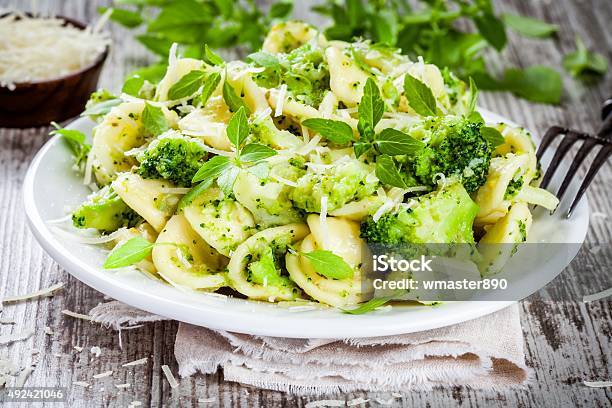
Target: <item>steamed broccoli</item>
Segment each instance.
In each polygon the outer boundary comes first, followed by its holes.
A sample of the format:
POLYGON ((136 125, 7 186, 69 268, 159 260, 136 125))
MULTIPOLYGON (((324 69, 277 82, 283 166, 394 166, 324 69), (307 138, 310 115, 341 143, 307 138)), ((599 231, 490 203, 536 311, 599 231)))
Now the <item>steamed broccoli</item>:
POLYGON ((142 218, 128 206, 122 200, 110 186, 105 187, 89 196, 87 200, 72 214, 73 225, 78 228, 95 228, 102 232, 112 232, 122 227, 134 227, 142 218))
POLYGON ((349 159, 342 161, 337 161, 332 167, 323 167, 320 172, 310 170, 303 176, 297 180, 297 186, 292 190, 290 197, 295 207, 302 209, 309 213, 316 212, 321 212, 321 197, 328 196, 327 210, 331 212, 352 201, 356 201, 374 194, 379 184, 375 177, 368 177, 375 173, 372 167, 358 160, 349 159))
POLYGON ((361 237, 370 243, 379 243, 389 245, 394 245, 406 243, 426 244, 435 243, 474 243, 472 226, 479 207, 474 203, 463 186, 458 182, 437 191, 418 197, 416 205, 409 208, 405 207, 396 212, 384 214, 377 222, 370 215, 361 223, 361 237))
POLYGON ((190 187, 192 184, 191 180, 197 171, 203 164, 206 158, 207 153, 199 140, 181 135, 172 131, 163 135, 156 139, 145 150, 136 157, 140 163, 138 172, 143 178, 154 179, 165 179, 183 187, 190 187))
POLYGON ((301 102, 311 106, 318 107, 325 93, 329 88, 329 71, 323 55, 323 50, 310 44, 305 44, 286 54, 266 55, 265 62, 255 55, 262 57, 262 53, 255 54, 251 57, 256 65, 265 65, 266 70, 253 76, 253 78, 258 85, 268 88, 274 88, 283 83, 287 84, 288 93, 301 102))
POLYGON ((492 151, 491 147, 487 141, 481 134, 480 130, 482 123, 472 122, 464 118, 452 117, 445 118, 432 118, 410 131, 411 136, 421 139, 428 139, 428 144, 418 155, 405 158, 408 162, 408 168, 421 184, 434 186, 436 177, 440 173, 447 177, 456 178, 461 181, 465 188, 469 193, 473 192, 485 183, 487 177, 492 151))

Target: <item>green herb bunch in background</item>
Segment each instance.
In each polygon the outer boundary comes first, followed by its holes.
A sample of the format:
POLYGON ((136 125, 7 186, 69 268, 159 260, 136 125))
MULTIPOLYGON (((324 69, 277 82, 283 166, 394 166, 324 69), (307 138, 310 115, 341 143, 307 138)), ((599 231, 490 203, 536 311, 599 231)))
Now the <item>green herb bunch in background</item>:
MULTIPOLYGON (((326 0, 322 2, 313 2, 312 11, 329 18, 331 24, 324 30, 327 38, 350 41, 355 38, 361 38, 401 49, 403 53, 415 58, 420 55, 428 62, 450 69, 466 82, 470 76, 481 90, 508 91, 530 101, 554 104, 560 103, 563 90, 563 82, 559 71, 548 66, 538 65, 525 68, 507 67, 501 72, 493 73, 487 65, 486 56, 493 52, 501 52, 507 44, 507 31, 511 30, 523 36, 542 39, 551 38, 559 30, 558 26, 525 16, 496 13, 491 0, 326 0)), ((156 80, 163 74, 166 57, 173 41, 182 44, 182 55, 202 58, 204 42, 213 48, 240 48, 246 52, 258 50, 270 25, 277 21, 290 18, 293 6, 291 0, 276 0, 263 7, 254 0, 117 0, 110 19, 131 29, 145 25, 145 30, 136 35, 137 40, 154 53, 160 56, 160 62, 137 72, 141 77, 156 80)), ((601 76, 607 72, 607 61, 600 55, 589 51, 579 42, 576 51, 567 56, 563 65, 569 73, 580 79, 601 76)))

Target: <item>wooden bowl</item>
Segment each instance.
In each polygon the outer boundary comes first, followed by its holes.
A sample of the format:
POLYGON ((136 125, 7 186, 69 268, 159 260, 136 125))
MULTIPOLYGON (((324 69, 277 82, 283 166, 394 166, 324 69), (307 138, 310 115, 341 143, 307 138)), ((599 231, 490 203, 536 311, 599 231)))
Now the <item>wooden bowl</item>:
MULTIPOLYGON (((51 121, 62 121, 76 116, 82 112, 91 93, 96 90, 100 73, 109 51, 108 47, 100 54, 92 64, 76 72, 54 79, 33 82, 15 83, 15 90, 10 90, 6 87, 0 86, 0 127, 21 128, 49 125, 51 121)), ((86 25, 73 19, 60 16, 56 16, 68 24, 81 29, 85 29, 86 25)))

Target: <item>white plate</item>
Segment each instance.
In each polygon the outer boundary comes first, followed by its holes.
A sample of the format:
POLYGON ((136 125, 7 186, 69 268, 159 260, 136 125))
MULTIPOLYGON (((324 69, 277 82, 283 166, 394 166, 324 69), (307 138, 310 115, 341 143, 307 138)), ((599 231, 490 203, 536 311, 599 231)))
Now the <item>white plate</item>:
MULTIPOLYGON (((90 191, 73 172, 71 155, 59 138, 52 138, 38 153, 31 164, 24 182, 25 209, 30 226, 39 243, 58 263, 79 280, 107 295, 140 309, 181 321, 212 328, 252 334, 301 338, 331 338, 368 337, 415 332, 455 324, 494 312, 513 303, 509 301, 448 302, 435 307, 417 306, 395 306, 389 311, 353 316, 334 310, 295 311, 272 304, 229 298, 223 298, 205 293, 185 292, 135 272, 113 272, 101 269, 106 253, 98 247, 78 243, 55 236, 45 222, 65 215, 67 210, 79 205, 90 191)), ((583 242, 588 228, 588 204, 585 196, 570 220, 563 218, 563 205, 552 217, 543 211, 536 211, 529 239, 534 242, 583 242)), ((543 272, 547 276, 554 276, 562 270, 575 255, 559 257, 559 262, 540 265, 542 271, 534 270, 533 274, 543 272)), ((87 119, 77 119, 69 127, 90 134, 94 123, 87 119)), ((492 113, 481 110, 487 122, 508 121, 492 113)), ((574 182, 565 197, 573 197, 578 187, 574 182)), ((550 279, 544 279, 542 286, 550 279)))

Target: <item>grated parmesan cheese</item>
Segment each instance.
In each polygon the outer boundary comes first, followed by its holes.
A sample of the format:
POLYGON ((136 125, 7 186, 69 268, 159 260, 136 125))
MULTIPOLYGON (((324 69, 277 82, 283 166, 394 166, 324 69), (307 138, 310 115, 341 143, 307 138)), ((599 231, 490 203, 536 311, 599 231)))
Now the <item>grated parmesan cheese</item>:
POLYGON ((274 113, 274 116, 277 117, 282 115, 283 111, 284 104, 287 96, 287 86, 286 84, 282 84, 279 89, 278 97, 274 113))
POLYGON ((345 401, 343 400, 321 400, 317 401, 312 401, 306 404, 304 408, 309 408, 330 407, 344 407, 345 405, 345 401))
POLYGON ((131 387, 131 384, 127 383, 122 383, 124 384, 115 384, 115 387, 119 389, 125 389, 131 387))
POLYGON ((367 403, 368 401, 369 403, 369 399, 365 399, 361 397, 358 397, 358 398, 351 400, 347 402, 347 406, 350 407, 367 403))
POLYGON ((148 362, 148 358, 146 357, 144 357, 144 358, 126 363, 122 364, 122 367, 127 367, 141 365, 145 364, 148 362))
POLYGON ((16 302, 33 299, 35 298, 52 296, 53 292, 63 287, 64 283, 61 282, 51 286, 29 294, 13 296, 11 297, 7 297, 2 300, 2 303, 9 303, 16 302))
POLYGON ((588 381, 583 381, 584 385, 588 387, 595 388, 612 387, 612 381, 596 381, 592 382, 588 381))
POLYGON ((162 365, 161 367, 164 374, 169 383, 171 388, 175 388, 179 385, 175 378, 171 371, 167 365, 162 365))
POLYGON ((23 15, 9 14, 0 18, 0 77, 0 86, 5 86, 13 91, 18 83, 43 81, 61 77, 78 71, 92 65, 111 43, 108 35, 99 33, 92 30, 82 30, 76 27, 69 25, 64 26, 64 20, 56 18, 33 18, 23 15))
POLYGON ((92 346, 94 347, 91 347, 90 351, 96 358, 101 356, 101 351, 100 347, 96 346, 92 346))
POLYGON ((84 381, 74 381, 73 384, 81 387, 87 388, 91 385, 90 384, 84 381))
POLYGON ((108 377, 112 375, 113 373, 113 371, 111 370, 97 374, 93 375, 93 378, 98 379, 108 377))

